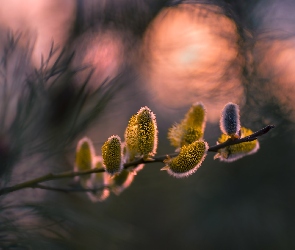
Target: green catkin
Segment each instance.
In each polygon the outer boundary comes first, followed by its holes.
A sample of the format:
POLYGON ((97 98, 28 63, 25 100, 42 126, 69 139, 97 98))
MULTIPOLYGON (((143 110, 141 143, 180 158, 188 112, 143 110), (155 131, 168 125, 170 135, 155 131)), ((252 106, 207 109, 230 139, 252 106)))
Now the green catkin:
POLYGON ((125 154, 126 162, 132 161, 137 157, 142 157, 146 159, 150 157, 155 155, 157 149, 158 139, 158 131, 157 127, 156 118, 153 112, 149 108, 145 106, 140 109, 137 114, 132 116, 129 121, 127 127, 125 131, 125 154))
MULTIPOLYGON (((95 154, 94 148, 92 142, 89 138, 85 137, 79 141, 77 145, 76 152, 74 170, 75 172, 80 171, 84 171, 92 169, 93 165, 93 158, 95 154)), ((87 188, 89 177, 90 179, 90 177, 86 175, 84 176, 76 176, 75 179, 78 182, 84 187, 87 188)))
POLYGON ((129 157, 129 161, 133 161, 134 160, 136 155, 138 152, 138 144, 137 142, 138 132, 137 115, 133 115, 130 119, 128 123, 127 127, 125 131, 125 156, 126 154, 128 159, 129 157))
POLYGON ((198 102, 198 103, 193 104, 192 106, 187 113, 185 117, 185 123, 187 127, 200 128, 202 133, 203 131, 204 133, 206 118, 206 112, 205 108, 203 104, 198 102))
POLYGON ((168 138, 172 146, 176 147, 178 149, 184 145, 188 145, 193 142, 202 139, 204 133, 206 121, 206 111, 204 105, 201 103, 194 103, 186 114, 184 119, 179 123, 172 126, 168 131, 168 138))
POLYGON ((115 174, 120 173, 123 167, 123 158, 121 140, 119 136, 115 135, 112 135, 114 136, 109 137, 107 141, 103 144, 102 149, 102 153, 103 163, 105 167, 107 173, 111 174, 109 175, 113 175, 115 174))
POLYGON ((138 133, 138 146, 139 154, 146 158, 150 157, 155 155, 157 149, 158 139, 158 133, 155 115, 154 115, 148 107, 144 107, 139 110, 139 111, 137 115, 138 133))
POLYGON ((195 141, 199 140, 202 136, 202 132, 197 128, 190 127, 184 130, 183 135, 181 142, 181 146, 186 145, 188 145, 194 142, 195 141))
POLYGON ((93 144, 92 143, 90 139, 86 137, 84 137, 78 142, 76 152, 75 165, 76 171, 81 171, 88 170, 92 168, 92 159, 95 153, 94 152, 93 144))

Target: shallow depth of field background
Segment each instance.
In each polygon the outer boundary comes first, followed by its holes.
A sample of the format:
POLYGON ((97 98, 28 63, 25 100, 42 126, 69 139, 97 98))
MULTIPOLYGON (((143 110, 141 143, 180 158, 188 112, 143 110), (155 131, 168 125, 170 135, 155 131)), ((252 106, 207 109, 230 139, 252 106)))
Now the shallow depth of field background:
MULTIPOLYGON (((159 170, 164 164, 149 164, 136 176, 130 187, 117 196, 113 194, 104 202, 92 203, 84 193, 60 193, 35 189, 21 190, 0 199, 0 249, 104 249, 108 250, 153 249, 295 249, 295 243, 295 191, 294 140, 295 106, 295 47, 294 2, 289 0, 255 1, 190 1, 146 0, 85 0, 38 0, 13 0, 0 2, 0 59, 6 53, 8 33, 19 36, 17 47, 0 73, 5 71, 5 77, 1 76, 0 95, 0 156, 5 153, 3 144, 22 149, 9 169, 0 169, 0 187, 9 186, 51 172, 67 171, 73 168, 76 142, 85 135, 93 140, 98 155, 105 140, 114 133, 123 138, 128 119, 142 107, 148 105, 156 115, 159 131, 158 155, 172 153, 173 149, 167 139, 168 127, 181 119, 192 103, 202 101, 207 109, 207 122, 204 139, 214 146, 220 133, 218 123, 221 110, 227 102, 235 102, 241 106, 241 124, 255 131, 269 124, 277 126, 270 133, 259 138, 260 151, 233 163, 222 163, 213 159, 214 154, 210 152, 198 171, 188 178, 176 179, 159 170), (41 55, 46 59, 53 42, 58 51, 52 58, 47 67, 52 66, 62 48, 75 53, 69 68, 91 67, 94 71, 86 87, 86 99, 102 85, 114 90, 109 100, 104 100, 104 109, 93 119, 66 140, 63 136, 76 125, 65 118, 76 111, 79 96, 77 92, 88 75, 87 69, 72 75, 65 74, 60 80, 61 85, 71 79, 71 84, 61 90, 55 85, 56 91, 45 87, 44 96, 50 93, 50 102, 40 102, 40 110, 30 122, 42 128, 28 132, 22 141, 14 140, 17 130, 9 129, 16 112, 16 104, 28 76, 41 66, 41 55), (37 144, 29 150, 31 141, 37 144)), ((55 186, 67 186, 71 180, 47 183, 55 186)))

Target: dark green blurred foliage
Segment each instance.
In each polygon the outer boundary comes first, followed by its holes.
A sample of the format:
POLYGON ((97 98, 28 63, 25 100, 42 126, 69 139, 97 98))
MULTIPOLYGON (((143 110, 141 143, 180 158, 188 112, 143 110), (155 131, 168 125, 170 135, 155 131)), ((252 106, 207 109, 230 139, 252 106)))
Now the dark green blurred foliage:
MULTIPOLYGON (((75 68, 71 66, 74 53, 66 50, 59 51, 52 45, 48 58, 43 59, 39 69, 33 69, 29 63, 30 50, 22 50, 19 41, 22 35, 8 32, 2 48, 1 73, 1 115, 0 186, 5 187, 25 179, 31 178, 47 172, 50 168, 54 170, 53 166, 62 171, 66 166, 65 156, 69 147, 71 147, 73 142, 102 111, 115 92, 119 85, 108 84, 111 80, 107 80, 99 85, 96 90, 91 92, 86 88, 92 73, 92 68, 75 68), (76 86, 72 76, 85 70, 89 71, 85 80, 76 86), (56 59, 51 59, 57 54, 56 59)), ((0 248, 7 249, 39 249, 56 242, 61 242, 58 223, 54 230, 44 224, 50 225, 55 222, 50 218, 56 214, 43 211, 45 199, 39 194, 35 194, 33 200, 37 201, 34 208, 28 210, 26 201, 22 201, 19 195, 1 198, 1 239, 0 248), (29 228, 31 224, 36 224, 34 229, 29 228)), ((29 194, 29 200, 33 197, 29 194)))
MULTIPOLYGON (((89 250, 104 249, 108 250, 141 249, 295 249, 294 182, 295 173, 294 162, 294 121, 290 114, 294 107, 286 109, 270 91, 275 75, 263 76, 258 69, 258 62, 263 51, 254 49, 255 43, 259 41, 264 33, 262 25, 265 16, 264 7, 268 5, 268 1, 156 1, 126 0, 119 4, 115 1, 78 1, 76 19, 64 50, 53 45, 50 55, 44 55, 43 64, 38 70, 31 65, 30 59, 33 43, 25 47, 19 46, 18 39, 23 34, 11 32, 7 37, 7 31, 0 30, 0 95, 0 187, 6 187, 51 172, 58 172, 73 169, 76 140, 88 133, 100 134, 94 144, 97 151, 102 145, 104 140, 113 134, 123 136, 129 117, 141 106, 148 105, 156 113, 159 130, 158 155, 173 151, 166 137, 168 128, 179 119, 171 116, 169 112, 162 112, 153 98, 147 97, 135 65, 129 62, 127 56, 116 77, 106 79, 94 89, 88 88, 89 82, 94 81, 95 70, 87 65, 74 66, 75 50, 75 41, 89 31, 112 28, 124 34, 125 49, 128 53, 137 50, 146 28, 160 10, 167 6, 176 7, 181 2, 192 4, 216 5, 222 8, 223 14, 234 20, 238 28, 239 40, 238 44, 242 67, 241 77, 245 90, 245 104, 241 110, 242 124, 255 130, 272 123, 277 127, 271 134, 260 139, 260 149, 258 153, 232 163, 213 162, 213 154, 208 156, 196 174, 184 179, 174 179, 159 170, 164 164, 151 164, 136 175, 132 184, 118 196, 112 194, 105 202, 92 203, 84 193, 59 193, 43 190, 27 189, 0 197, 0 249, 85 249, 89 250), (78 74, 83 74, 83 81, 76 83, 78 74)), ((213 146, 220 133, 218 124, 208 124, 204 136, 213 146)), ((50 184, 54 186, 69 185, 72 180, 63 180, 50 184)), ((294 5, 284 0, 281 4, 294 11, 294 5)), ((270 35, 265 40, 279 39, 270 35)), ((179 110, 179 117, 183 116, 183 110, 179 110)))

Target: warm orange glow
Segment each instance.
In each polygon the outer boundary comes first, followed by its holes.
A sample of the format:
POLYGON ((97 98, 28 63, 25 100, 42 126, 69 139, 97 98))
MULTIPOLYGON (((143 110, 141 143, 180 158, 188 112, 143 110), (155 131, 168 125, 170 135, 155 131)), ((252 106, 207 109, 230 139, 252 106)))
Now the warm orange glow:
POLYGON ((295 92, 295 70, 294 72, 295 64, 294 60, 295 56, 295 41, 291 39, 286 39, 288 40, 263 41, 257 44, 256 48, 259 53, 259 65, 258 69, 259 71, 265 79, 270 79, 269 82, 262 91, 262 93, 268 93, 272 95, 279 101, 281 109, 285 111, 289 114, 289 118, 295 120, 295 98, 294 100, 295 92))
MULTIPOLYGON (((76 56, 75 60, 78 66, 83 65, 87 65, 92 67, 95 69, 93 79, 93 81, 89 83, 95 87, 100 84, 107 78, 112 78, 116 76, 119 71, 121 65, 123 61, 123 52, 124 50, 122 41, 119 35, 115 32, 109 30, 107 31, 102 31, 94 33, 87 33, 82 36, 75 44, 76 56)), ((82 79, 86 78, 82 74, 82 79)))
POLYGON ((184 4, 177 7, 167 8, 162 11, 150 26, 145 36, 143 48, 143 53, 146 60, 143 65, 143 71, 147 79, 148 87, 152 96, 161 103, 169 107, 181 107, 189 105, 197 101, 203 102, 208 110, 208 120, 218 120, 221 108, 229 101, 243 104, 243 88, 240 81, 240 69, 237 57, 238 53, 236 44, 237 40, 236 28, 233 22, 223 15, 217 13, 218 9, 212 7, 204 9, 201 5, 188 5, 184 4))

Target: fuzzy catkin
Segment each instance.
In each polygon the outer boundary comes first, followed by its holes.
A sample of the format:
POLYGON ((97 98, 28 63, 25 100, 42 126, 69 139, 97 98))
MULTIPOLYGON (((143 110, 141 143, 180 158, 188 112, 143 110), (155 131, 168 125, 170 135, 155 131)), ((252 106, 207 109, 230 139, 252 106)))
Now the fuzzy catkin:
POLYGON ((222 112, 220 120, 220 128, 222 132, 223 133, 228 135, 231 136, 239 137, 240 125, 240 121, 239 106, 236 104, 230 102, 226 104, 222 112))
POLYGON ((192 143, 187 146, 183 146, 180 150, 180 151, 179 155, 173 158, 166 161, 165 160, 166 165, 167 166, 163 168, 163 170, 167 170, 168 173, 173 176, 177 178, 187 177, 197 171, 197 170, 205 159, 209 147, 206 141, 200 140, 201 141, 196 141, 192 143))
POLYGON ((123 161, 122 148, 120 136, 114 135, 110 137, 109 137, 107 141, 103 144, 102 149, 103 164, 105 165, 106 172, 112 175, 121 172, 121 171, 123 167, 123 161))

